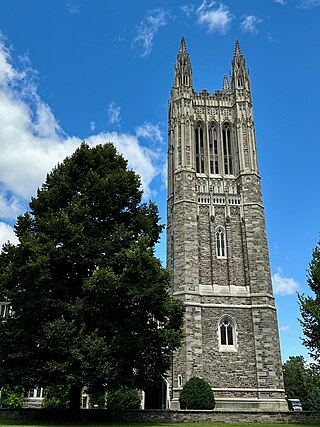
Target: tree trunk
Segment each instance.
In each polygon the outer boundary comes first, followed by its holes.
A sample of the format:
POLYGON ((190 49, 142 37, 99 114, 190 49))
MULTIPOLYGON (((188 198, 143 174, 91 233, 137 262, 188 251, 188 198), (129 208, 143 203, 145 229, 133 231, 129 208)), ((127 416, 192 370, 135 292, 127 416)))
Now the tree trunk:
POLYGON ((82 387, 78 385, 72 385, 70 391, 70 410, 72 418, 78 418, 80 413, 80 405, 81 393, 82 387))

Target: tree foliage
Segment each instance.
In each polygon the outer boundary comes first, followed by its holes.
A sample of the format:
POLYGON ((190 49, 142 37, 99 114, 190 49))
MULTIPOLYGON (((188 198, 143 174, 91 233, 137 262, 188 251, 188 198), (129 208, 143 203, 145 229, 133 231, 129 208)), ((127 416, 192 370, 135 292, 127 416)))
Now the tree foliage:
POLYGON ((192 377, 184 385, 179 397, 180 405, 181 409, 211 410, 213 410, 215 406, 215 401, 213 392, 208 382, 202 378, 196 377, 192 377))
POLYGON ((314 295, 312 296, 299 295, 299 302, 302 319, 300 320, 303 330, 304 335, 303 342, 305 346, 309 349, 311 355, 315 361, 320 361, 320 241, 313 252, 311 261, 309 267, 307 281, 314 295))
POLYGON ((298 398, 301 402, 303 410, 316 411, 320 411, 320 370, 315 364, 307 365, 303 356, 292 356, 283 364, 284 382, 285 390, 287 398, 298 398))
POLYGON ((0 390, 0 407, 4 408, 17 409, 21 408, 23 405, 24 401, 22 395, 22 389, 18 387, 2 387, 0 390))
POLYGON ((83 143, 70 158, 66 159, 48 174, 45 182, 30 203, 30 211, 18 218, 15 229, 19 245, 6 244, 0 255, 0 299, 10 301, 13 309, 10 317, 0 324, 0 341, 6 345, 0 345, 0 384, 20 385, 27 389, 37 384, 53 386, 71 385, 71 401, 77 401, 81 388, 85 385, 97 390, 106 385, 110 391, 122 385, 141 389, 156 381, 169 369, 171 352, 180 345, 183 310, 182 304, 169 296, 169 274, 154 255, 154 247, 162 230, 156 206, 152 203, 142 203, 139 177, 127 167, 126 159, 118 155, 112 143, 91 148, 83 143))
POLYGON ((62 385, 58 386, 48 386, 46 389, 46 394, 45 398, 43 402, 43 407, 49 409, 68 409, 70 405, 70 400, 69 402, 70 396, 70 387, 62 385))

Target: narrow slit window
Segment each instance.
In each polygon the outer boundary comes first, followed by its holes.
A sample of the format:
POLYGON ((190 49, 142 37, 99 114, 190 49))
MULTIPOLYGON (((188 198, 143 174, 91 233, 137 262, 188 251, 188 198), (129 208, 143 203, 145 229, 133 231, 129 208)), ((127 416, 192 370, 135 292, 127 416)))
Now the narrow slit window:
POLYGON ((226 236, 225 231, 223 227, 218 227, 216 231, 216 248, 217 258, 226 258, 226 236))

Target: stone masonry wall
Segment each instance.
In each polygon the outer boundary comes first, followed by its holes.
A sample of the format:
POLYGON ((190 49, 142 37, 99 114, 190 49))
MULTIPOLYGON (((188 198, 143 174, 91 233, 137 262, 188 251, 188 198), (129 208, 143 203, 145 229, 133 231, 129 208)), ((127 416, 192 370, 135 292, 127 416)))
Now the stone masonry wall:
MULTIPOLYGON (((77 420, 83 422, 97 422, 140 423, 197 423, 201 422, 208 423, 246 423, 250 424, 254 423, 259 424, 284 424, 311 425, 320 426, 320 412, 273 412, 235 411, 231 412, 207 411, 183 411, 141 410, 121 411, 113 412, 105 410, 81 410, 77 420)), ((0 420, 21 420, 54 422, 61 421, 67 421, 72 419, 72 414, 67 411, 60 410, 32 409, 11 410, 5 409, 0 409, 0 420)))
MULTIPOLYGON (((244 308, 216 308, 206 307, 202 309, 203 329, 203 360, 205 377, 213 388, 257 388, 255 361, 253 332, 252 327, 251 310, 244 308), (237 333, 236 340, 237 351, 233 352, 223 351, 219 350, 218 324, 221 317, 226 314, 235 320, 237 333)), ((248 392, 243 392, 241 396, 246 396, 248 392)), ((217 391, 216 396, 221 395, 217 391)))

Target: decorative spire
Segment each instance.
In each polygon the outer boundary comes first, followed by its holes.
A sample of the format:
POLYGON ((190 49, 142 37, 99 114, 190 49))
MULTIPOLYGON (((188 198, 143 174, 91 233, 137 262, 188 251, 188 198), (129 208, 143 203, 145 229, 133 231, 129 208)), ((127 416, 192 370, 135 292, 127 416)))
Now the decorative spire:
POLYGON ((239 42, 237 39, 236 41, 234 55, 235 56, 242 56, 242 54, 239 42))
POLYGON ((250 91, 250 79, 248 71, 246 67, 246 62, 244 57, 241 51, 240 45, 238 40, 236 40, 233 59, 232 62, 232 71, 230 81, 231 90, 242 90, 246 89, 250 91))
POLYGON ((183 86, 186 87, 192 87, 192 70, 189 55, 187 51, 184 36, 181 39, 179 50, 175 67, 175 76, 174 85, 177 87, 183 86))
POLYGON ((180 45, 179 53, 186 53, 186 46, 184 37, 182 36, 181 40, 180 45))
POLYGON ((228 91, 229 90, 229 86, 228 79, 226 74, 224 74, 223 85, 223 89, 224 91, 228 91))
POLYGON ((236 40, 233 59, 232 61, 232 65, 233 71, 242 67, 243 67, 244 71, 246 70, 246 65, 244 57, 241 51, 240 45, 238 40, 236 40))

